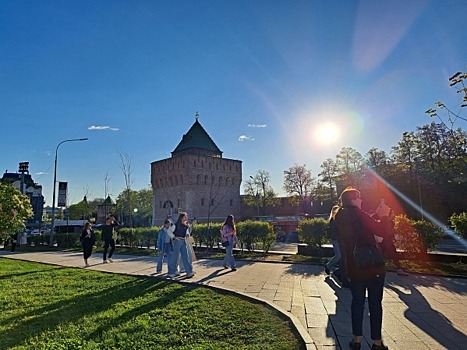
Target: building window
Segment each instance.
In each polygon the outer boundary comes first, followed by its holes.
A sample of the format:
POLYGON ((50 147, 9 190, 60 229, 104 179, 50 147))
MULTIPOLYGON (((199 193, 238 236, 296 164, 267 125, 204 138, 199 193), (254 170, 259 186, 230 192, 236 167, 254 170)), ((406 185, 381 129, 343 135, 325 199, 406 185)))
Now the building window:
POLYGON ((180 182, 182 186, 183 184, 183 177, 184 176, 180 175, 180 182))
POLYGON ((179 199, 177 199, 177 207, 180 208, 181 208, 181 200, 179 199))
POLYGON ((233 205, 233 201, 234 200, 230 199, 230 207, 234 206, 233 205))
POLYGON ((222 183, 222 176, 220 176, 219 179, 219 185, 223 184, 222 183))
POLYGON ((211 206, 214 206, 214 200, 212 197, 211 202, 211 206))
POLYGON ((178 179, 179 178, 175 177, 175 184, 177 187, 178 183, 178 179))
POLYGON ((207 184, 208 176, 206 175, 205 174, 204 183, 206 186, 207 184))
POLYGON ((196 180, 196 184, 199 184, 200 176, 198 173, 196 180))
POLYGON ((201 198, 201 206, 204 206, 204 198, 201 198))
POLYGON ((193 166, 196 167, 196 160, 193 161, 193 166))

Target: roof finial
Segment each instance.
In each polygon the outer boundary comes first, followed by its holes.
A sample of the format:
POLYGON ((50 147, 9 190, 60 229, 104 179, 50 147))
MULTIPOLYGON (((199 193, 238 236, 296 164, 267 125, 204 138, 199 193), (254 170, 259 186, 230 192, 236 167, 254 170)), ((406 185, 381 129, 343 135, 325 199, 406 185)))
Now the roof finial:
POLYGON ((198 110, 195 115, 195 120, 198 121, 199 117, 199 115, 198 110))

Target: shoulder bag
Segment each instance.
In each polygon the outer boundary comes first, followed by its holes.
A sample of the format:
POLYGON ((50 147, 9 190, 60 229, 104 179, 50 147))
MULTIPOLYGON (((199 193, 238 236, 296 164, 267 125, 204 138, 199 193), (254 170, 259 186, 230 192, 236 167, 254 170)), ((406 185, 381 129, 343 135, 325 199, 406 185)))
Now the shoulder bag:
POLYGON ((379 247, 377 243, 371 244, 361 245, 357 245, 359 236, 361 232, 362 228, 361 222, 359 216, 357 219, 357 229, 355 243, 353 251, 353 255, 356 266, 358 270, 364 270, 373 267, 379 267, 384 266, 384 260, 381 252, 379 247))

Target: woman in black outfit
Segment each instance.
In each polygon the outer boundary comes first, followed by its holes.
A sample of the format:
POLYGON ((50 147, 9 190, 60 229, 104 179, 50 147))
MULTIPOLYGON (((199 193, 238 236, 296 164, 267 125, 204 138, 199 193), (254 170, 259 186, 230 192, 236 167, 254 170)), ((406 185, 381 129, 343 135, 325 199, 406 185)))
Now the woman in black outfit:
POLYGON ((85 263, 85 267, 89 267, 88 259, 91 255, 92 253, 92 249, 95 242, 95 237, 93 232, 91 223, 87 222, 81 235, 80 240, 82 244, 83 250, 83 255, 85 263))

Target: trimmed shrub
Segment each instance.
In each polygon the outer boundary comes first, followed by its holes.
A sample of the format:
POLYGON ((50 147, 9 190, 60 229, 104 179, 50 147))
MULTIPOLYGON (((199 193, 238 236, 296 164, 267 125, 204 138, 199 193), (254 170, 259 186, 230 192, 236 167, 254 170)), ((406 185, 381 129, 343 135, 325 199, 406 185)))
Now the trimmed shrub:
POLYGON ((299 236, 300 241, 306 243, 310 248, 315 249, 319 249, 326 240, 328 233, 328 220, 321 218, 314 218, 300 221, 297 232, 299 236))
POLYGON ((428 250, 431 250, 436 248, 440 240, 443 236, 443 230, 434 224, 425 220, 412 220, 403 215, 397 215, 395 218, 395 224, 394 228, 395 234, 396 247, 413 256, 420 253, 426 254, 428 250))
POLYGON ((456 233, 461 237, 467 239, 467 212, 462 212, 464 213, 456 214, 457 213, 452 214, 450 218, 449 219, 450 224, 452 225, 456 233))

